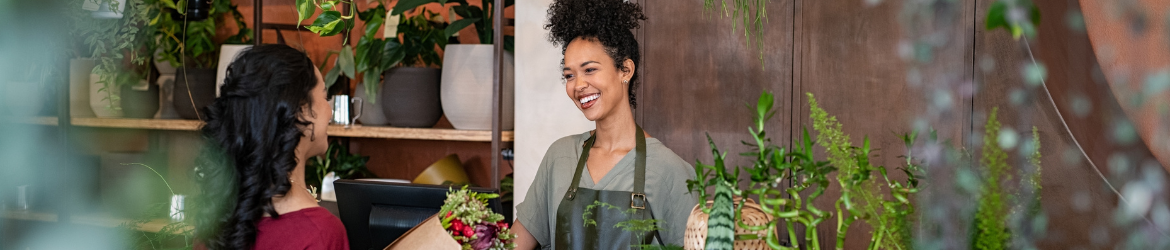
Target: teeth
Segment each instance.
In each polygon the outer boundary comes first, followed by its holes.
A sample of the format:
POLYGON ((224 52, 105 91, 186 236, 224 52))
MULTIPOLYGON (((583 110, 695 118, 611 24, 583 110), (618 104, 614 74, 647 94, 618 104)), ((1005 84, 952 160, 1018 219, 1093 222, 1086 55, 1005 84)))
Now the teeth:
POLYGON ((596 95, 593 95, 580 99, 580 103, 582 104, 595 100, 601 96, 598 94, 594 94, 596 95))

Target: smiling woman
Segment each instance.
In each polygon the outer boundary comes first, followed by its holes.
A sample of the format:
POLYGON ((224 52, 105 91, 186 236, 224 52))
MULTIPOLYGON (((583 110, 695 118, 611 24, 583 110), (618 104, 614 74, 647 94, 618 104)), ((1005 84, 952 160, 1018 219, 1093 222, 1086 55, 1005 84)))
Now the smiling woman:
POLYGON ((658 140, 650 137, 635 123, 633 114, 640 56, 638 44, 631 30, 638 27, 638 22, 646 19, 639 5, 619 0, 557 0, 550 7, 548 28, 551 41, 563 49, 562 73, 566 95, 587 119, 595 123, 597 130, 564 137, 552 144, 546 152, 524 202, 517 206, 517 219, 513 230, 518 234, 516 249, 622 249, 644 244, 681 245, 690 208, 695 206, 697 197, 687 193, 686 180, 694 177, 694 169, 658 140), (657 221, 652 230, 612 230, 618 224, 634 221, 657 221))

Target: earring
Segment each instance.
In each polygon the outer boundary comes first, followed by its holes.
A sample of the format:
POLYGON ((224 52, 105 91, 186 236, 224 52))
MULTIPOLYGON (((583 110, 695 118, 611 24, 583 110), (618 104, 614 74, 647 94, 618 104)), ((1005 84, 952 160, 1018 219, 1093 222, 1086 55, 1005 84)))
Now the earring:
POLYGON ((623 80, 623 84, 627 84, 630 82, 627 80, 623 80))

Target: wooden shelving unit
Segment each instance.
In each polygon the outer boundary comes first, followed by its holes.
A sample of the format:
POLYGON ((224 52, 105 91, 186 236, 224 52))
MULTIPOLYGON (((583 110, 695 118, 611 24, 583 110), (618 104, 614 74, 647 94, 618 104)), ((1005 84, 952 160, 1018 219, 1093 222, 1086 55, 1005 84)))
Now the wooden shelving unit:
MULTIPOLYGON (((365 126, 357 125, 348 127, 337 125, 330 125, 328 129, 329 136, 339 137, 397 139, 458 141, 485 142, 492 142, 491 131, 421 128, 407 128, 376 126, 365 126)), ((73 126, 84 127, 134 129, 180 131, 197 131, 203 124, 200 120, 151 119, 107 118, 72 118, 71 122, 73 126)), ((20 123, 53 126, 58 124, 57 117, 34 117, 36 118, 19 119, 20 123)), ((514 140, 513 131, 502 131, 501 141, 509 142, 514 140)))
MULTIPOLYGON (((81 214, 79 215, 74 215, 69 222, 73 224, 91 226, 110 228, 116 228, 128 223, 132 222, 132 220, 97 214, 81 214)), ((55 213, 32 211, 4 211, 0 216, 5 219, 44 222, 59 222, 59 216, 55 213)), ((152 233, 157 233, 167 226, 171 223, 168 219, 162 218, 157 218, 138 225, 133 230, 152 233)), ((176 231, 184 231, 192 229, 188 227, 176 231)))

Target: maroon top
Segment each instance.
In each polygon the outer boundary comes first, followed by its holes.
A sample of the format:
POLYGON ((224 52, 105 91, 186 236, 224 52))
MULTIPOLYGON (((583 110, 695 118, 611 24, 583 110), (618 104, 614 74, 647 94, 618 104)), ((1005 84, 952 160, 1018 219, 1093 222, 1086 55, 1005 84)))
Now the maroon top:
POLYGON ((349 250, 346 231, 341 221, 326 209, 322 207, 312 207, 280 215, 278 220, 270 217, 264 217, 258 224, 258 231, 254 249, 306 249, 349 250))

